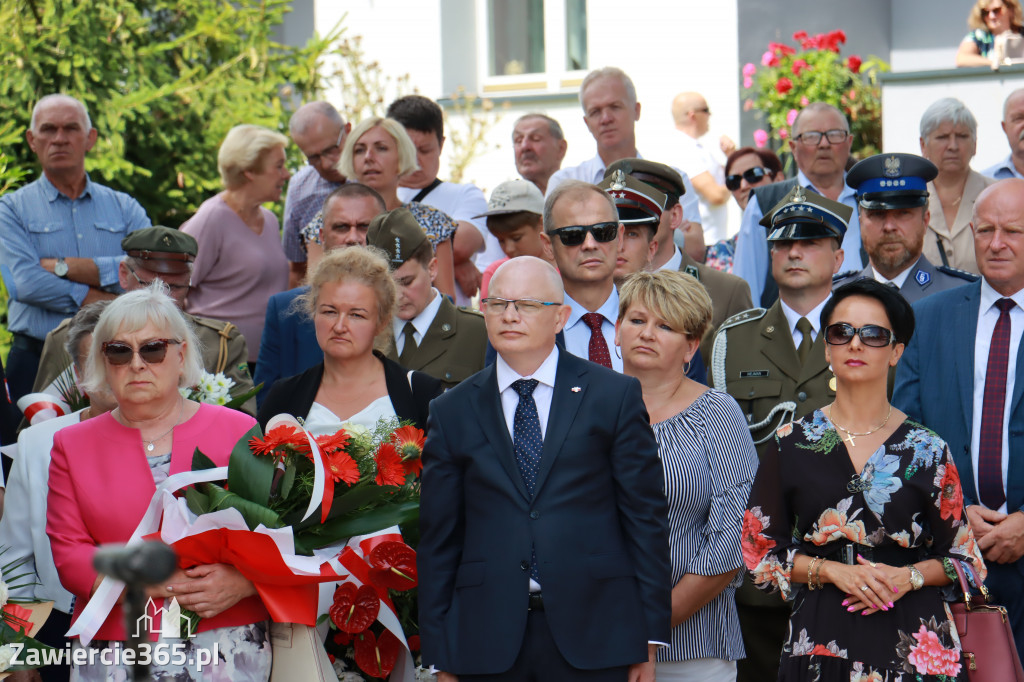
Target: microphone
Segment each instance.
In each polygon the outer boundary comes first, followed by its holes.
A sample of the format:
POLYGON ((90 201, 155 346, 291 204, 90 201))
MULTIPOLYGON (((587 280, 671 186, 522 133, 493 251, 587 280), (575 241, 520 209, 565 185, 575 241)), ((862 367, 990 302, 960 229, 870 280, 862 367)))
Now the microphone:
POLYGON ((171 547, 159 541, 149 541, 130 546, 118 544, 101 545, 94 554, 93 567, 100 573, 131 585, 150 585, 164 582, 173 574, 177 567, 177 555, 171 547))

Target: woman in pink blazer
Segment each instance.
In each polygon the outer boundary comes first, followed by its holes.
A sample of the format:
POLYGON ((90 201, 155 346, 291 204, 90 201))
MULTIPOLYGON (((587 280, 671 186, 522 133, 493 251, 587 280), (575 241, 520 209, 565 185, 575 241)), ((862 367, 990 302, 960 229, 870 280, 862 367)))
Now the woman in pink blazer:
MULTIPOLYGON (((97 323, 85 369, 85 389, 90 392, 109 390, 118 404, 114 411, 59 431, 54 438, 47 505, 47 528, 57 572, 64 587, 76 596, 73 621, 77 621, 102 579, 91 565, 97 544, 126 542, 139 524, 158 485, 170 475, 189 470, 197 446, 218 465, 226 465, 233 445, 255 424, 252 418, 239 412, 183 399, 178 388, 197 384, 202 370, 197 340, 189 325, 159 282, 148 288, 122 295, 108 306, 97 323)), ((251 583, 229 564, 211 564, 176 572, 168 582, 148 590, 159 608, 163 599, 176 596, 180 605, 200 614, 198 635, 188 640, 188 647, 218 651, 218 668, 197 669, 195 660, 189 660, 183 665, 150 666, 154 680, 165 674, 177 680, 208 680, 213 673, 234 680, 268 680, 271 662, 267 612, 251 583)), ((114 606, 87 649, 120 649, 126 636, 120 605, 114 606)), ((73 667, 72 679, 89 680, 109 679, 110 668, 96 655, 85 665, 73 667)), ((121 658, 108 654, 105 663, 121 658)))

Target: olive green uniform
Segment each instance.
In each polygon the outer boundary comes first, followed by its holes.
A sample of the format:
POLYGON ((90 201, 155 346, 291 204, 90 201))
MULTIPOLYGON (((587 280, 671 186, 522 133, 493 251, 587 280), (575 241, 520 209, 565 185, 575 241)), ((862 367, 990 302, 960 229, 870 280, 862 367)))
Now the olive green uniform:
MULTIPOLYGON (((440 380, 445 388, 450 388, 484 368, 487 344, 487 336, 483 316, 479 312, 457 307, 446 297, 442 297, 442 301, 439 309, 417 348, 408 354, 402 364, 408 369, 421 371, 440 380)), ((399 361, 398 353, 393 347, 388 356, 391 360, 399 361)))
MULTIPOLYGON (((798 419, 831 402, 835 395, 833 376, 825 359, 823 334, 814 340, 806 363, 801 367, 788 323, 780 304, 777 300, 769 309, 755 308, 726 320, 716 335, 709 373, 716 388, 726 391, 736 399, 750 426, 759 456, 763 455, 778 427, 794 419, 798 419)), ((738 663, 738 682, 770 680, 777 677, 779 658, 789 619, 789 606, 778 593, 766 593, 753 586, 748 578, 735 595, 748 658, 738 663)))
MULTIPOLYGON (((250 390, 253 386, 247 363, 248 355, 246 341, 238 329, 231 323, 214 319, 194 316, 185 313, 185 317, 192 322, 201 346, 203 367, 208 373, 222 372, 236 383, 231 394, 236 395, 250 390)), ((47 335, 33 389, 34 392, 43 391, 72 363, 64 348, 70 324, 70 318, 65 320, 47 335)), ((242 411, 254 416, 257 408, 253 397, 242 406, 242 411)))
POLYGON ((700 352, 706 366, 710 366, 711 353, 715 334, 720 325, 729 318, 753 307, 749 285, 740 277, 714 269, 696 261, 684 251, 680 250, 682 261, 680 265, 680 271, 693 276, 704 286, 711 300, 713 309, 712 319, 701 341, 700 352))

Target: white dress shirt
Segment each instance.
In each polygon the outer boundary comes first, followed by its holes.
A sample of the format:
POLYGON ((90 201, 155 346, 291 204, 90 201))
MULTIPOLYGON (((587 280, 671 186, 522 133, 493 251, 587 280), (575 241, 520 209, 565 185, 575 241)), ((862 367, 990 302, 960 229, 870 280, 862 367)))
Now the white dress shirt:
POLYGON ((917 265, 920 258, 900 273, 894 278, 890 280, 878 272, 873 265, 871 267, 874 279, 878 282, 884 284, 892 283, 899 289, 901 290, 906 280, 917 265))
POLYGON ((679 271, 682 266, 682 254, 678 246, 674 250, 672 257, 662 266, 658 270, 662 270, 679 271))
MULTIPOLYGON (((566 294, 564 298, 564 304, 570 307, 570 315, 563 331, 566 350, 572 354, 584 359, 589 359, 589 346, 591 335, 591 331, 581 317, 589 311, 566 294)), ((623 369, 623 363, 614 341, 615 333, 615 321, 618 315, 619 298, 617 289, 613 286, 609 297, 596 312, 603 316, 602 327, 602 332, 608 348, 613 370, 621 373, 623 369)))
POLYGON ((442 303, 441 297, 437 288, 432 288, 432 299, 417 316, 410 320, 402 320, 397 317, 393 318, 393 326, 395 341, 396 353, 400 355, 404 347, 405 339, 404 329, 407 322, 411 322, 415 328, 414 337, 417 347, 421 344, 426 333, 433 321, 442 303))
MULTIPOLYGON (((982 412, 989 351, 992 337, 1000 313, 995 303, 1004 297, 993 289, 986 280, 982 278, 978 320, 974 354, 974 381, 971 444, 971 454, 976 483, 978 479, 978 465, 982 412)), ((1024 288, 1009 297, 1017 304, 1010 312, 1010 340, 1002 434, 1001 468, 1004 491, 1007 479, 1009 456, 1009 436, 1010 410, 1015 381, 1018 353, 1024 328, 1024 288)), ((1005 502, 997 511, 1004 513, 1008 511, 1005 502)))
POLYGON ((797 329, 797 323, 801 317, 806 317, 811 324, 813 337, 811 342, 818 337, 820 333, 820 318, 822 310, 831 297, 831 293, 825 298, 819 304, 806 315, 802 315, 791 308, 780 298, 780 304, 788 325, 795 348, 799 348, 800 344, 803 339, 803 333, 797 329))
MULTIPOLYGON (((678 155, 680 167, 691 177, 696 177, 706 171, 718 185, 725 185, 724 159, 719 159, 715 153, 718 149, 706 147, 698 140, 681 130, 672 139, 678 143, 675 151, 678 155)), ((706 244, 710 245, 727 238, 727 204, 713 205, 698 193, 697 197, 706 244)))

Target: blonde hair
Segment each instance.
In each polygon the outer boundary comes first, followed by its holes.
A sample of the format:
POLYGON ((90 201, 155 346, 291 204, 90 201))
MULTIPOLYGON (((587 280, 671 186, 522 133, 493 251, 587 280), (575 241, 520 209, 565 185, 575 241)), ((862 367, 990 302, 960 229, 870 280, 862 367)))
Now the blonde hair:
POLYGON ((327 284, 352 281, 365 285, 373 291, 377 306, 377 322, 381 330, 374 338, 374 349, 386 353, 392 341, 393 331, 391 322, 397 306, 397 289, 390 270, 388 258, 384 251, 374 247, 351 247, 328 251, 316 266, 309 277, 309 290, 297 298, 296 302, 309 317, 313 318, 321 289, 327 284))
POLYGON ((244 173, 254 171, 262 171, 265 156, 271 150, 277 147, 286 147, 289 139, 282 134, 261 126, 249 124, 243 124, 234 127, 227 133, 218 151, 218 168, 223 186, 228 189, 237 189, 246 183, 244 173))
POLYGON ((692 339, 701 339, 708 327, 712 316, 712 303, 704 286, 694 276, 673 270, 663 270, 654 272, 641 271, 630 275, 619 289, 619 305, 618 320, 622 320, 632 304, 638 303, 669 324, 673 330, 687 334, 692 339))
POLYGON ((202 347, 192 326, 168 293, 169 289, 165 283, 157 279, 148 286, 119 296, 105 307, 94 327, 88 356, 85 361, 83 387, 90 394, 100 392, 111 393, 102 351, 104 344, 115 339, 119 333, 128 334, 138 331, 150 323, 168 337, 184 342, 184 358, 182 372, 178 382, 178 386, 194 386, 199 383, 203 370, 201 358, 202 347))
POLYGON ((419 169, 416 150, 415 146, 405 129, 399 122, 391 118, 373 117, 360 122, 351 132, 346 139, 342 153, 336 169, 348 178, 356 179, 356 175, 354 167, 354 147, 361 137, 370 130, 376 127, 382 127, 394 140, 397 147, 399 162, 399 177, 415 171, 419 169))
MULTIPOLYGON (((979 29, 988 33, 988 28, 981 13, 983 9, 987 9, 993 0, 977 0, 969 14, 967 22, 970 29, 979 29)), ((1022 9, 1019 0, 1003 0, 1003 4, 1010 13, 1010 19, 1011 29, 1019 32, 1024 26, 1024 16, 1022 16, 1022 9)))

